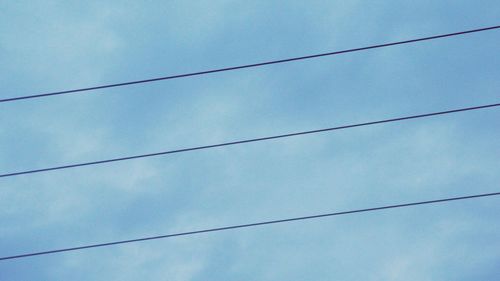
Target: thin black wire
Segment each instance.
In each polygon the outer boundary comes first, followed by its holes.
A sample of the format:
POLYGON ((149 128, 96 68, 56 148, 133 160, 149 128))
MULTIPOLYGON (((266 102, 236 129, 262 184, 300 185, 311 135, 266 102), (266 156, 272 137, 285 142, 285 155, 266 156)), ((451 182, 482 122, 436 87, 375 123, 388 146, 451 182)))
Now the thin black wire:
POLYGON ((495 104, 491 104, 479 106, 456 109, 410 116, 367 122, 320 129, 285 134, 237 141, 187 148, 153 153, 131 156, 89 162, 66 165, 47 168, 38 169, 2 174, 0 174, 0 178, 5 177, 9 177, 27 174, 37 173, 57 170, 73 168, 92 165, 103 164, 113 162, 129 160, 177 153, 214 148, 219 147, 235 145, 254 142, 265 141, 275 139, 291 137, 302 135, 319 133, 324 132, 351 128, 393 122, 434 116, 482 109, 496 107, 500 106, 500 102, 495 104))
POLYGON ((257 67, 269 65, 316 58, 336 55, 367 50, 392 46, 444 38, 491 30, 500 28, 500 25, 488 27, 451 33, 420 38, 375 45, 338 51, 310 55, 277 60, 263 62, 238 66, 202 71, 154 78, 118 83, 69 90, 22 96, 0 99, 0 103, 11 102, 20 100, 38 98, 59 95, 81 92, 89 91, 107 88, 118 87, 136 84, 147 83, 163 80, 167 80, 208 74, 257 67))
POLYGON ((73 251, 82 250, 92 248, 111 246, 121 244, 133 243, 137 242, 183 236, 212 232, 222 231, 243 228, 274 224, 297 221, 315 219, 327 217, 344 215, 357 213, 377 211, 388 209, 407 207, 421 205, 442 203, 452 201, 471 199, 483 197, 496 196, 500 195, 500 191, 494 193, 490 193, 448 198, 426 201, 408 203, 369 208, 322 214, 275 220, 266 221, 254 223, 236 225, 223 227, 207 229, 171 234, 118 241, 67 248, 22 254, 11 256, 0 257, 0 261, 23 258, 42 255, 73 251))

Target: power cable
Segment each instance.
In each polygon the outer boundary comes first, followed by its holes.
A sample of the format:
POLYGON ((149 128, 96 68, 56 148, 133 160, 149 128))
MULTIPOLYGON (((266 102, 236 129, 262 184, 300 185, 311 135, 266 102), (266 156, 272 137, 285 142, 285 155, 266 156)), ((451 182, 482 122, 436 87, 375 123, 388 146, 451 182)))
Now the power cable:
POLYGON ((154 240, 182 236, 192 235, 210 232, 214 232, 251 227, 289 222, 314 219, 351 214, 357 213, 377 211, 389 209, 408 207, 420 205, 441 203, 453 201, 471 199, 483 197, 498 196, 500 192, 493 193, 490 193, 448 198, 425 201, 375 207, 330 213, 290 218, 252 223, 199 230, 164 235, 147 237, 105 243, 93 244, 81 246, 38 252, 27 253, 11 256, 0 257, 0 261, 7 260, 31 257, 35 256, 53 254, 57 253, 82 250, 91 248, 104 247, 122 244, 132 243, 150 240, 154 240))
POLYGON ((179 149, 131 156, 88 162, 38 169, 10 173, 0 174, 0 178, 7 177, 44 172, 94 165, 149 157, 199 150, 208 149, 219 147, 235 145, 247 143, 265 141, 274 139, 285 138, 303 135, 319 133, 324 132, 351 128, 365 126, 415 119, 461 112, 468 111, 490 108, 500 106, 500 102, 495 104, 491 104, 479 106, 455 109, 451 110, 415 115, 381 120, 362 123, 353 124, 307 131, 297 132, 279 135, 263 137, 216 144, 179 149))
POLYGON ((76 93, 108 88, 127 86, 130 85, 154 82, 164 80, 168 80, 194 76, 204 75, 213 73, 231 71, 242 69, 258 67, 269 65, 316 58, 336 55, 367 50, 406 44, 443 38, 456 36, 492 30, 500 28, 500 25, 488 27, 463 31, 413 39, 393 42, 363 47, 330 52, 283 59, 256 63, 230 67, 207 70, 161 77, 132 81, 110 84, 88 87, 68 90, 37 94, 0 99, 0 103, 12 102, 20 100, 39 98, 51 96, 76 93))

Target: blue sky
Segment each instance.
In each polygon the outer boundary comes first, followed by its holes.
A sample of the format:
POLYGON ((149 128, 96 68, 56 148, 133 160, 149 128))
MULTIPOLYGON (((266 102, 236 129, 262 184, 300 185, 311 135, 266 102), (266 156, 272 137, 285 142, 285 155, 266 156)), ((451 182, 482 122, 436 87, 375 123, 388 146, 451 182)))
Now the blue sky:
MULTIPOLYGON (((500 111, 492 109, 419 120, 111 164, 0 179, 0 256, 234 224, 454 196, 499 191, 500 111)), ((2 173, 270 135, 498 102, 500 85, 499 30, 484 33, 287 64, 43 99, 0 104, 0 169, 2 173)), ((10 97, 181 73, 370 45, 499 24, 500 4, 496 1, 220 1, 106 1, 0 1, 0 98, 10 97)), ((499 199, 492 198, 413 208, 155 241, 0 262, 0 280, 448 280, 491 280, 500 275, 499 199)))

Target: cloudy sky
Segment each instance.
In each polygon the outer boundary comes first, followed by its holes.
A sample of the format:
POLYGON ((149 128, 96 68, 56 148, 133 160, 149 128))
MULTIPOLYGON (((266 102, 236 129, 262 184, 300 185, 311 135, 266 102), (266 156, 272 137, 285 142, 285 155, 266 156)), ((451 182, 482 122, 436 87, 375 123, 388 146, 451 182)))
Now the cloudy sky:
MULTIPOLYGON (((244 223, 414 201, 500 191, 500 111, 496 108, 439 117, 166 156, 0 179, 0 257, 9 255, 244 223)), ((499 102, 500 75, 498 50, 500 30, 293 63, 62 96, 0 104, 0 173, 4 173, 216 143, 499 102)), ((0 1, 0 98, 92 86, 345 49, 483 27, 499 25, 500 2, 494 1, 197 1, 13 1, 0 1)), ((482 199, 175 238, 0 262, 0 280, 453 280, 491 280, 500 276, 500 198, 482 199)))

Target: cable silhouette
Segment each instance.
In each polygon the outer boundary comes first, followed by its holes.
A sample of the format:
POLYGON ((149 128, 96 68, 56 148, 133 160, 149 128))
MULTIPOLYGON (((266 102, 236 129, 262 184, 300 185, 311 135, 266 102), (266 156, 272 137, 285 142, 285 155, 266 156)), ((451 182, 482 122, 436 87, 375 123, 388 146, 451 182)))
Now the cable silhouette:
POLYGON ((345 211, 290 218, 276 220, 272 220, 253 223, 235 225, 222 227, 199 230, 164 235, 147 237, 103 243, 51 250, 39 252, 35 252, 22 254, 11 256, 0 257, 0 261, 24 258, 42 255, 54 254, 64 252, 75 251, 93 248, 104 247, 122 244, 134 243, 144 241, 162 239, 183 236, 222 231, 242 228, 246 228, 266 225, 290 222, 323 218, 328 217, 352 214, 357 213, 370 212, 398 208, 408 207, 422 205, 443 203, 453 201, 472 199, 484 197, 496 196, 500 195, 500 191, 493 193, 489 193, 447 198, 432 200, 390 205, 360 209, 345 211))
POLYGON ((432 40, 443 38, 456 36, 492 30, 500 28, 500 25, 487 27, 438 35, 388 43, 374 45, 338 51, 329 52, 289 58, 262 62, 237 66, 187 73, 168 76, 145 79, 90 87, 67 90, 38 94, 5 98, 0 99, 0 103, 12 102, 21 100, 39 98, 58 95, 71 94, 108 88, 119 87, 137 84, 148 83, 164 80, 168 80, 182 78, 236 70, 259 67, 269 65, 285 63, 295 61, 305 60, 322 57, 331 56, 348 53, 393 46, 432 40))
POLYGON ((338 126, 338 127, 325 128, 307 131, 297 132, 279 135, 256 138, 216 144, 179 149, 131 156, 81 163, 37 169, 10 173, 0 174, 0 178, 5 177, 9 177, 37 173, 88 166, 135 159, 151 157, 170 154, 187 152, 192 151, 199 150, 250 143, 297 136, 345 129, 394 122, 428 117, 448 114, 469 111, 496 107, 500 106, 500 102, 495 104, 491 104, 479 106, 455 109, 451 110, 416 115, 394 118, 368 122, 338 126))

